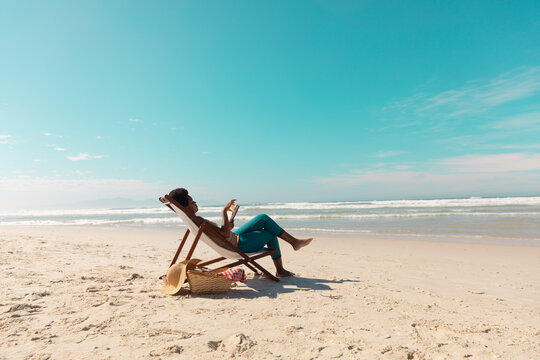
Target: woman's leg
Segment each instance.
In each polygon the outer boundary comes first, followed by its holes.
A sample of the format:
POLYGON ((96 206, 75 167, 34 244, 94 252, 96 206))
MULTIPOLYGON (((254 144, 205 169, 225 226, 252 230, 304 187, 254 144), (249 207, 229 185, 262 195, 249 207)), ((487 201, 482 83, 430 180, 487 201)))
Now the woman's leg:
POLYGON ((257 230, 265 230, 276 236, 281 238, 290 244, 294 249, 294 250, 298 250, 303 247, 309 244, 312 240, 311 238, 305 239, 298 239, 285 231, 272 219, 268 215, 264 214, 260 214, 255 217, 233 232, 239 235, 245 234, 245 233, 257 230))
POLYGON ((233 232, 239 235, 238 248, 245 252, 252 252, 260 250, 266 245, 271 249, 276 249, 279 251, 272 256, 277 272, 276 276, 290 276, 294 274, 284 269, 279 248, 277 237, 279 237, 291 244, 296 251, 310 243, 313 239, 298 239, 289 234, 280 227, 275 221, 265 214, 260 214, 255 217, 233 232))
POLYGON ((267 245, 269 249, 274 249, 278 250, 272 257, 276 270, 276 276, 280 277, 293 276, 294 273, 287 271, 283 266, 278 240, 276 236, 265 230, 254 230, 254 231, 242 233, 239 237, 238 248, 244 252, 254 252, 260 250, 266 245, 267 245))
POLYGON ((280 249, 277 237, 269 232, 265 230, 255 230, 253 231, 244 233, 239 235, 238 249, 244 252, 253 252, 261 250, 265 245, 272 250, 278 250, 277 253, 273 254, 271 258, 276 259, 281 257, 280 249))
POLYGON ((265 230, 275 236, 279 237, 284 231, 275 221, 265 214, 259 214, 233 232, 239 235, 249 232, 259 230, 265 230))

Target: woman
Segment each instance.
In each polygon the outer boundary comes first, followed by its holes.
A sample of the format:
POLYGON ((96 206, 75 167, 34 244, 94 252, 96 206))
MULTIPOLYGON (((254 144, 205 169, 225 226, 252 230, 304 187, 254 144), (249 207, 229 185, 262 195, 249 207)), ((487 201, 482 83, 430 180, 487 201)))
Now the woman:
POLYGON ((186 214, 200 227, 205 222, 205 232, 211 237, 217 237, 230 243, 239 249, 244 252, 254 252, 260 250, 265 246, 273 250, 279 250, 272 257, 276 270, 276 276, 281 277, 291 276, 295 274, 283 268, 279 244, 277 239, 278 237, 288 242, 296 251, 307 245, 312 241, 312 238, 304 239, 299 239, 294 237, 285 231, 273 220, 268 216, 264 214, 258 215, 233 232, 234 223, 229 221, 227 213, 235 204, 236 198, 226 204, 222 211, 222 219, 223 225, 220 227, 216 224, 201 217, 196 215, 198 208, 197 204, 189 195, 187 190, 183 188, 177 188, 168 194, 186 209, 186 214))

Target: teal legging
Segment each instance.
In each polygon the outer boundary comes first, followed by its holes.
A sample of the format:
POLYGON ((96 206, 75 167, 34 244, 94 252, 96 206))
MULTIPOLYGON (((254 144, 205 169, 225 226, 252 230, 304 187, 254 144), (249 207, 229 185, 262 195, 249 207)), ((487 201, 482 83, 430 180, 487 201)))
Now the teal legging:
POLYGON ((239 239, 237 247, 244 252, 255 252, 263 249, 265 245, 272 250, 279 250, 271 256, 273 259, 277 259, 281 257, 280 249, 277 237, 281 235, 284 231, 275 221, 265 214, 260 214, 255 217, 237 229, 234 233, 238 235, 239 239))

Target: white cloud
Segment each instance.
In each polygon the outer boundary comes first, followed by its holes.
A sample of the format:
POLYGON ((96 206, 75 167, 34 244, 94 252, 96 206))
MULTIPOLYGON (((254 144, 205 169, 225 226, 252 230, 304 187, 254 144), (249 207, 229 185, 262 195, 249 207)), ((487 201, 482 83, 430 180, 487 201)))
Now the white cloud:
POLYGON ((41 134, 44 136, 51 137, 62 138, 62 136, 61 135, 57 135, 49 132, 45 132, 41 134))
POLYGON ((346 173, 328 177, 317 177, 312 180, 321 186, 330 187, 337 197, 340 193, 349 198, 401 198, 434 196, 500 196, 514 194, 530 195, 540 193, 540 154, 514 153, 510 154, 472 155, 440 159, 417 165, 415 169, 424 166, 424 170, 414 170, 408 165, 399 165, 391 169, 374 166, 369 168, 352 170, 346 173))
MULTIPOLYGON (((519 131, 504 130, 506 131, 498 131, 473 135, 458 136, 444 139, 433 140, 435 144, 443 144, 445 147, 457 150, 462 150, 463 148, 472 149, 497 151, 506 150, 535 149, 540 148, 540 143, 518 143, 523 132, 519 131)), ((533 131, 532 129, 527 132, 533 131)))
POLYGON ((137 118, 131 118, 127 120, 130 122, 139 123, 140 123, 143 121, 137 118))
POLYGON ((426 99, 422 107, 416 110, 420 113, 436 109, 448 112, 448 117, 454 117, 466 114, 474 114, 483 112, 497 106, 530 96, 538 92, 540 88, 540 67, 526 68, 522 67, 501 75, 487 82, 479 81, 471 82, 468 86, 455 90, 449 90, 426 99))
POLYGON ((534 112, 528 113, 521 114, 507 118, 501 121, 495 123, 491 125, 494 129, 508 130, 529 131, 540 130, 540 112, 534 112))
POLYGON ((96 136, 97 141, 98 140, 101 140, 105 138, 102 136, 96 136))
POLYGON ((481 155, 469 155, 444 159, 438 163, 446 167, 451 171, 473 173, 498 173, 524 171, 540 170, 540 153, 536 154, 513 153, 509 154, 481 155))
POLYGON ((108 155, 90 155, 87 153, 80 153, 76 156, 69 156, 65 157, 69 160, 74 161, 80 161, 92 159, 99 159, 108 157, 108 155))
POLYGON ((156 197, 169 192, 172 186, 159 182, 150 182, 134 179, 69 179, 47 178, 32 178, 26 177, 0 178, 0 209, 15 209, 58 208, 75 202, 100 199, 113 198, 143 199, 156 198, 156 206, 161 206, 156 197))
POLYGON ((397 150, 395 151, 385 151, 377 153, 371 156, 378 158, 381 158, 392 157, 404 154, 406 152, 397 150))
POLYGON ((521 144, 513 145, 515 144, 506 145, 502 145, 501 148, 506 149, 540 149, 540 143, 535 143, 537 144, 521 144))
POLYGON ((13 143, 11 141, 12 135, 8 134, 0 134, 0 144, 9 144, 13 143))
POLYGON ((314 179, 317 184, 324 187, 326 191, 332 192, 334 197, 366 199, 396 199, 438 197, 487 196, 528 196, 540 193, 540 173, 523 173, 518 176, 511 173, 506 173, 495 176, 491 173, 459 173, 445 174, 432 172, 412 171, 393 171, 377 170, 355 174, 351 173, 340 176, 314 179))
POLYGON ((83 176, 91 174, 91 171, 84 171, 76 170, 74 173, 80 176, 83 176))
POLYGON ((414 119, 409 119, 404 123, 415 125, 421 124, 423 119, 430 121, 439 121, 464 117, 484 113, 499 106, 537 94, 540 90, 540 66, 536 67, 520 67, 489 80, 479 80, 469 81, 467 85, 459 88, 447 90, 434 95, 428 95, 424 93, 415 94, 410 97, 393 103, 383 109, 384 113, 393 112, 399 116, 407 115, 414 119))
POLYGON ((55 149, 55 150, 60 151, 65 151, 65 148, 62 148, 58 147, 56 148, 55 149))
POLYGON ((67 156, 67 160, 68 159, 72 161, 76 161, 87 160, 89 159, 89 154, 84 153, 80 153, 76 156, 67 156))

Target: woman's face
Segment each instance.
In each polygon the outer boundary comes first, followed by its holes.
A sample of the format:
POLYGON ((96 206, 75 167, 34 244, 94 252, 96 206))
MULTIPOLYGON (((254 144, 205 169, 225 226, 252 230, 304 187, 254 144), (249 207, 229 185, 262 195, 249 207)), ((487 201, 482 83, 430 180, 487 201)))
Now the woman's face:
POLYGON ((198 209, 197 203, 193 200, 191 196, 188 196, 188 204, 187 208, 190 209, 193 213, 197 213, 198 209))

